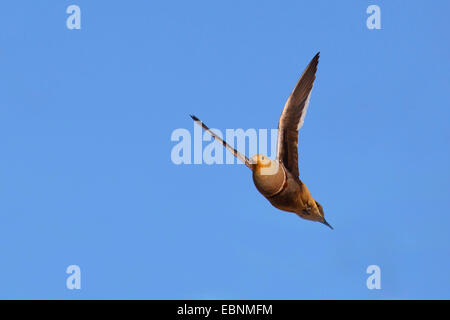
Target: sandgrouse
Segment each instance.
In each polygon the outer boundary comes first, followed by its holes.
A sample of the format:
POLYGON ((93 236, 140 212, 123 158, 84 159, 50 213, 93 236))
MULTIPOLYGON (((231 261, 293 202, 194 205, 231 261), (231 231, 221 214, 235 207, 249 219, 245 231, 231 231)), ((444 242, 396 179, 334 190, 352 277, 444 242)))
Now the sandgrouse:
POLYGON ((258 154, 250 158, 239 152, 218 136, 196 117, 191 115, 192 119, 222 144, 248 167, 252 170, 253 181, 258 191, 275 207, 283 211, 292 212, 305 219, 320 222, 333 229, 331 225, 325 220, 324 212, 322 206, 313 198, 305 184, 299 179, 298 158, 298 131, 302 127, 308 106, 319 59, 319 53, 317 53, 306 68, 288 99, 281 114, 278 126, 277 159, 273 160, 264 155, 258 154))

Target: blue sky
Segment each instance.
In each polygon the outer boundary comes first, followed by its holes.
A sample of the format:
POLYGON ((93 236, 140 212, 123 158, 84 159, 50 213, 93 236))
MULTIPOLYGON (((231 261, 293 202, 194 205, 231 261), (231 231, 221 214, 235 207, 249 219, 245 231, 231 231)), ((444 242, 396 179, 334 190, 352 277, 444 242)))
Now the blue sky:
POLYGON ((447 1, 282 1, 39 1, 5 1, 0 14, 0 242, 0 298, 77 299, 412 299, 450 298, 449 113, 450 51, 447 1), (317 51, 322 52, 308 115, 300 134, 300 175, 316 199, 323 205, 328 220, 335 230, 277 210, 255 190, 249 170, 240 165, 175 165, 171 160, 171 132, 182 127, 194 132, 190 112, 214 128, 276 128, 285 101, 304 68, 317 51), (66 267, 75 263, 81 267, 82 290, 66 289, 66 267), (381 6, 381 30, 366 29, 366 7, 372 3, 381 6), (72 4, 81 6, 81 30, 66 29, 66 7, 72 4), (381 267, 381 290, 366 289, 367 267, 374 264, 381 267))

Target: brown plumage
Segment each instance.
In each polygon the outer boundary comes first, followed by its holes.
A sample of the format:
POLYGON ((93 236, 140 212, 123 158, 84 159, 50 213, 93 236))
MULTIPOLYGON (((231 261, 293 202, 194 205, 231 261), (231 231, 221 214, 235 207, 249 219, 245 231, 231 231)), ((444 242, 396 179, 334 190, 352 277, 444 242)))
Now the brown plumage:
POLYGON ((250 159, 236 150, 215 134, 195 116, 191 116, 195 122, 200 125, 231 152, 251 169, 254 183, 259 192, 270 201, 273 206, 281 210, 295 213, 305 219, 320 222, 332 228, 325 219, 323 208, 312 196, 306 186, 299 178, 298 159, 298 131, 302 127, 308 106, 319 58, 318 52, 308 65, 294 88, 285 105, 278 124, 277 160, 272 160, 263 155, 255 155, 250 159))

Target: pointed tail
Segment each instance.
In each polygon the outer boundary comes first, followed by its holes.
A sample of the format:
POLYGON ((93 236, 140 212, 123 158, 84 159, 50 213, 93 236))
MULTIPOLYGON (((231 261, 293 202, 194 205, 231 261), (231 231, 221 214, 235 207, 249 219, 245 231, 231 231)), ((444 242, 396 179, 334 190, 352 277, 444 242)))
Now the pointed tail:
POLYGON ((195 116, 194 115, 190 115, 192 119, 206 131, 215 139, 222 143, 225 148, 229 150, 232 154, 245 164, 245 165, 251 169, 252 169, 252 167, 250 163, 250 160, 243 154, 238 151, 232 147, 226 142, 209 129, 204 123, 195 116))

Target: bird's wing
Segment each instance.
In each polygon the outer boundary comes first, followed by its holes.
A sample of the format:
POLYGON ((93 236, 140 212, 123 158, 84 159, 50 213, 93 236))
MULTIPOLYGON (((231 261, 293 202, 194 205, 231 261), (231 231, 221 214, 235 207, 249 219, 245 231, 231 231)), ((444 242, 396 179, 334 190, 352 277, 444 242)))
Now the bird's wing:
POLYGON ((252 169, 252 167, 250 163, 250 160, 243 154, 238 151, 232 147, 226 142, 209 129, 204 123, 195 116, 194 115, 190 115, 192 119, 206 131, 215 139, 222 143, 225 148, 229 150, 232 154, 245 164, 245 165, 251 169, 252 169))
POLYGON ((295 87, 288 99, 285 105, 278 124, 278 135, 277 154, 278 158, 284 165, 295 177, 299 177, 298 160, 298 130, 302 127, 308 106, 319 59, 319 53, 317 53, 306 68, 295 87))

